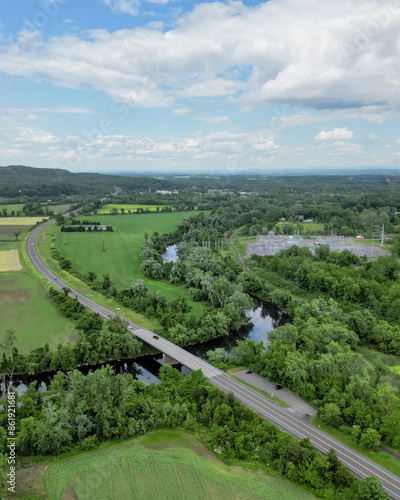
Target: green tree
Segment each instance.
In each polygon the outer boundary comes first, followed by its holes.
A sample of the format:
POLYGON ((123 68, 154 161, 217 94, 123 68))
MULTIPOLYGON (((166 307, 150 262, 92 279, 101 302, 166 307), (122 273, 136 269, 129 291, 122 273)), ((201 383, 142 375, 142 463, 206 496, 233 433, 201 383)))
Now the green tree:
POLYGON ((64 214, 58 213, 55 218, 55 220, 57 224, 57 225, 62 226, 65 222, 65 217, 62 215, 64 214))
POLYGON ((361 434, 360 439, 360 444, 366 447, 366 448, 373 449, 380 444, 381 437, 379 433, 375 429, 369 428, 366 431, 361 434))
POLYGON ((15 330, 12 329, 12 328, 8 328, 10 329, 7 329, 4 337, 3 343, 0 344, 0 348, 5 350, 9 356, 12 363, 13 363, 13 349, 17 339, 15 330))
POLYGON ((341 415, 341 411, 338 405, 334 403, 326 403, 321 411, 320 417, 323 422, 327 425, 331 426, 335 428, 339 428, 343 421, 341 415))
POLYGON ((385 492, 381 483, 376 477, 370 476, 365 479, 364 481, 360 481, 356 490, 356 494, 353 498, 357 500, 389 500, 389 495, 385 492))

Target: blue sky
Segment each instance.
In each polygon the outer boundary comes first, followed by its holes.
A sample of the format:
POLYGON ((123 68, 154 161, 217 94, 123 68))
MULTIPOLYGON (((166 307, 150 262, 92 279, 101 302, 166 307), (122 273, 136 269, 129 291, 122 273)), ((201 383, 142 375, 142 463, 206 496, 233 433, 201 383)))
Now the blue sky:
POLYGON ((219 173, 243 173, 247 170, 311 169, 323 166, 331 169, 365 166, 398 168, 400 156, 399 102, 400 98, 400 0, 341 0, 270 0, 266 2, 197 2, 173 0, 20 0, 15 3, 0 1, 0 165, 21 164, 81 171, 211 171, 219 173))

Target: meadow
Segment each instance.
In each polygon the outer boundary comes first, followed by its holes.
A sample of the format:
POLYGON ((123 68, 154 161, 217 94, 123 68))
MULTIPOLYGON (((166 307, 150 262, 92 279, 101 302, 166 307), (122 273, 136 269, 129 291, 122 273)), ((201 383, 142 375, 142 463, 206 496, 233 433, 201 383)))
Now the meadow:
POLYGON ((14 272, 0 272, 0 338, 4 335, 6 329, 11 328, 16 331, 17 339, 16 346, 22 354, 26 354, 33 349, 41 346, 47 341, 53 350, 59 342, 64 342, 68 340, 73 340, 75 331, 74 324, 63 316, 52 304, 47 296, 46 290, 36 279, 22 271, 14 272))
POLYGON ((53 213, 64 213, 68 211, 70 209, 71 205, 72 204, 60 204, 58 205, 48 205, 44 208, 46 208, 55 212, 53 213))
POLYGON ((49 468, 44 477, 45 489, 50 500, 71 499, 119 500, 124 499, 152 500, 189 499, 193 500, 214 499, 222 500, 271 498, 278 500, 302 500, 314 497, 283 479, 240 467, 231 467, 222 463, 219 459, 192 436, 175 430, 161 429, 150 433, 101 450, 60 461, 49 468))
POLYGON ((22 213, 22 206, 23 208, 24 204, 7 204, 5 205, 0 205, 0 214, 1 214, 3 209, 7 209, 7 214, 10 215, 12 211, 15 211, 15 216, 17 211, 18 211, 22 213))
POLYGON ((147 209, 153 212, 157 212, 156 211, 157 206, 158 206, 160 210, 167 205, 149 205, 131 204, 107 204, 97 210, 97 214, 110 214, 111 210, 114 208, 118 209, 119 213, 121 208, 125 209, 125 213, 129 213, 129 209, 132 212, 136 212, 138 208, 142 208, 145 210, 147 209))
POLYGON ((202 305, 191 300, 186 289, 165 282, 152 280, 144 277, 141 267, 141 261, 140 250, 145 238, 146 232, 150 237, 153 232, 166 233, 171 233, 182 220, 198 213, 199 212, 174 212, 154 214, 102 216, 101 223, 113 226, 114 232, 104 232, 104 241, 105 249, 103 253, 103 232, 90 232, 62 233, 59 227, 52 225, 46 229, 47 250, 50 246, 53 233, 55 238, 55 246, 61 254, 72 262, 73 267, 83 274, 93 270, 100 281, 107 272, 117 289, 128 288, 134 279, 143 279, 150 290, 154 292, 158 290, 164 292, 169 300, 173 300, 182 295, 187 298, 192 308, 191 314, 198 316, 202 313, 202 305))

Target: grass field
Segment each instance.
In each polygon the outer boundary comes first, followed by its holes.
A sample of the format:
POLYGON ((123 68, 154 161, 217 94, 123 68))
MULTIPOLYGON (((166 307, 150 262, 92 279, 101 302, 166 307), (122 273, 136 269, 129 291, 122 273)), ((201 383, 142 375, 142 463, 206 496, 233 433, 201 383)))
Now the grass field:
POLYGON ((68 211, 70 209, 71 205, 69 204, 61 204, 59 205, 49 205, 44 208, 46 208, 55 212, 56 213, 64 213, 68 211))
POLYGON ((19 211, 22 213, 22 207, 25 205, 23 204, 9 204, 5 205, 0 205, 0 212, 1 214, 3 209, 7 209, 8 216, 9 215, 11 215, 11 212, 14 211, 16 212, 19 211))
POLYGON ((16 331, 17 339, 16 346, 23 355, 33 349, 41 346, 47 341, 53 349, 58 343, 73 339, 75 330, 72 322, 63 317, 61 313, 54 307, 46 295, 46 291, 38 281, 23 271, 9 272, 0 273, 0 338, 4 335, 6 329, 12 328, 16 331))
POLYGON ((104 206, 97 210, 97 214, 110 214, 110 212, 113 208, 117 208, 120 213, 120 211, 121 207, 125 209, 126 213, 130 213, 127 211, 135 212, 139 208, 147 209, 154 212, 156 211, 156 207, 158 206, 159 208, 160 209, 168 205, 150 205, 130 204, 108 204, 104 206))
POLYGON ((157 230, 160 234, 172 232, 181 221, 195 212, 175 212, 169 213, 134 215, 130 217, 125 215, 107 216, 102 216, 102 223, 114 226, 114 232, 104 232, 105 252, 102 251, 102 233, 66 233, 62 233, 58 227, 52 225, 46 230, 47 236, 46 247, 50 244, 51 234, 55 234, 55 246, 66 258, 70 259, 73 265, 79 272, 86 273, 93 270, 100 280, 105 273, 109 273, 112 280, 118 289, 128 288, 134 279, 144 279, 148 288, 152 291, 162 290, 171 301, 182 295, 185 296, 193 308, 190 314, 201 315, 202 305, 191 300, 186 289, 167 283, 148 279, 144 277, 140 266, 141 262, 140 249, 144 241, 144 236, 146 232, 150 235, 157 230), (65 238, 67 234, 67 244, 65 244, 65 238))
POLYGON ((45 488, 50 500, 68 499, 103 500, 137 499, 142 500, 204 500, 263 499, 286 500, 302 500, 314 497, 283 479, 239 467, 230 467, 222 463, 219 459, 192 436, 179 431, 162 429, 108 448, 73 458, 63 460, 50 467, 44 477, 45 488))
POLYGON ((317 234, 321 232, 323 232, 324 227, 324 223, 305 223, 301 222, 293 223, 284 222, 280 222, 276 224, 280 226, 280 225, 291 224, 296 228, 296 226, 301 225, 302 227, 302 234, 308 233, 311 234, 317 234))
POLYGON ((240 256, 244 256, 247 254, 247 250, 246 245, 248 244, 255 243, 258 237, 254 236, 241 236, 239 235, 232 239, 232 243, 236 248, 237 249, 240 256))

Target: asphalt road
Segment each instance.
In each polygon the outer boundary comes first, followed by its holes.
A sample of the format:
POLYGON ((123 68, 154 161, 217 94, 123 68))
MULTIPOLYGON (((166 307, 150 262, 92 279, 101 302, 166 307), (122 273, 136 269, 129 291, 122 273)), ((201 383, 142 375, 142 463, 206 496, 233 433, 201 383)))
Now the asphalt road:
MULTIPOLYGON (((127 319, 129 330, 138 338, 167 354, 182 364, 193 370, 201 369, 206 378, 217 387, 227 392, 232 392, 236 399, 240 401, 266 419, 272 422, 282 429, 300 439, 308 437, 315 448, 323 453, 327 453, 332 447, 341 461, 352 473, 363 479, 369 476, 374 476, 378 478, 391 498, 400 500, 400 478, 318 429, 291 415, 255 391, 247 387, 199 358, 161 337, 154 339, 154 333, 127 319)), ((36 249, 36 239, 39 233, 53 221, 49 221, 36 228, 27 239, 27 249, 28 255, 35 267, 48 281, 54 288, 70 287, 57 277, 40 259, 36 249)), ((107 309, 75 290, 71 290, 70 296, 75 297, 88 309, 97 313, 104 318, 116 316, 118 312, 107 309)))

